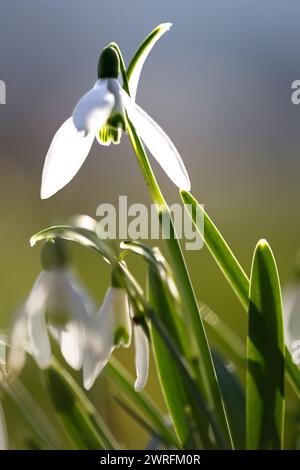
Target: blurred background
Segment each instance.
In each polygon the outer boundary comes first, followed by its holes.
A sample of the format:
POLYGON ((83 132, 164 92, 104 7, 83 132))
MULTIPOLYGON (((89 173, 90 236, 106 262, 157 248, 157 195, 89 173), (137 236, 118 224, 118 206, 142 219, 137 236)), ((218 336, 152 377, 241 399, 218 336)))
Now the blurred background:
MULTIPOLYGON (((100 50, 111 41, 117 41, 128 64, 140 41, 158 24, 167 21, 173 23, 173 27, 154 48, 144 67, 137 97, 138 103, 160 123, 178 147, 191 177, 193 192, 216 223, 249 273, 253 248, 260 237, 268 238, 277 259, 282 282, 286 282, 293 273, 296 255, 300 245, 299 198, 299 149, 300 107, 291 104, 291 83, 300 78, 300 59, 299 2, 290 0, 283 2, 250 0, 240 1, 172 0, 144 2, 134 0, 106 2, 98 0, 54 0, 50 2, 2 0, 0 16, 0 79, 7 83, 7 105, 0 105, 0 213, 1 217, 0 328, 7 328, 40 271, 39 248, 30 249, 29 239, 32 234, 73 214, 85 213, 95 217, 97 205, 104 202, 117 203, 119 195, 127 195, 130 202, 151 203, 126 135, 120 145, 107 148, 94 144, 93 150, 80 172, 66 188, 49 200, 41 201, 39 195, 42 167, 49 144, 58 127, 70 115, 78 98, 91 87, 96 79, 96 68, 100 50)), ((246 320, 241 307, 204 247, 200 252, 186 253, 197 296, 211 307, 244 339, 246 320)), ((145 446, 146 436, 111 399, 101 378, 90 393, 104 418, 111 426, 117 437, 131 448, 145 446)), ((75 247, 72 251, 78 273, 99 304, 108 284, 109 272, 91 252, 75 247)), ((17 448, 25 431, 19 417, 7 402, 8 427, 17 448)), ((157 165, 151 160, 158 179, 169 202, 178 201, 178 193, 157 165)), ((42 376, 30 362, 24 372, 24 380, 30 385, 35 377, 33 392, 38 396, 42 376)), ((148 390, 163 407, 153 364, 148 390)), ((118 356, 132 370, 131 352, 118 356)), ((144 273, 141 265, 134 265, 142 280, 144 273)))

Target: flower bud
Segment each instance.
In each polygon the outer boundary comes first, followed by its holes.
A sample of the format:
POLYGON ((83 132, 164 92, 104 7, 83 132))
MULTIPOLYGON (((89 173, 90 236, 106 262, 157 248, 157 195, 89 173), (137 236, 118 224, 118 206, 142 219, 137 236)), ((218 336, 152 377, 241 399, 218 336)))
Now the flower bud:
POLYGON ((112 47, 108 46, 109 47, 104 48, 100 56, 98 64, 98 78, 100 79, 117 78, 119 74, 119 70, 120 66, 118 54, 112 47))

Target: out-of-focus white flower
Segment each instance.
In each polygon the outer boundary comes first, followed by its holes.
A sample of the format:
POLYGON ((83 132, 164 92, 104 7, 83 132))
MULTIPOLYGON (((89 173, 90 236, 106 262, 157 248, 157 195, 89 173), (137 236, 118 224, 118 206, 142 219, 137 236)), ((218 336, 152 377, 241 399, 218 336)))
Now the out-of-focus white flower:
POLYGON ((149 368, 149 346, 148 339, 141 326, 139 325, 135 325, 134 328, 135 352, 135 360, 136 372, 137 378, 135 384, 135 389, 137 392, 141 391, 144 387, 147 381, 149 368))
POLYGON ((48 198, 69 183, 81 167, 89 153, 95 136, 100 144, 108 145, 112 142, 116 144, 120 142, 122 133, 126 128, 126 113, 144 143, 172 181, 181 189, 190 190, 190 181, 186 170, 179 153, 170 139, 161 128, 146 112, 142 110, 122 88, 117 80, 119 73, 119 59, 115 49, 109 46, 103 50, 100 57, 98 71, 98 79, 93 88, 84 95, 76 105, 72 116, 65 121, 54 136, 45 160, 42 178, 41 193, 41 199, 48 198))
MULTIPOLYGON (((90 323, 87 329, 87 335, 86 350, 83 363, 83 380, 85 389, 90 389, 93 385, 96 379, 109 360, 115 348, 122 346, 129 347, 131 342, 132 328, 131 318, 128 297, 125 289, 120 287, 110 287, 107 291, 102 305, 98 312, 95 316, 90 318, 90 323)), ((146 382, 148 374, 149 351, 148 340, 141 326, 134 326, 134 332, 136 352, 136 362, 137 380, 135 384, 135 388, 138 392, 143 388, 146 382)))
POLYGON ((66 361, 72 368, 79 370, 82 365, 85 346, 85 325, 89 314, 93 307, 89 297, 75 276, 65 264, 61 257, 53 260, 53 254, 57 257, 58 241, 54 243, 48 241, 45 246, 44 266, 45 270, 39 275, 12 329, 11 342, 11 348, 8 358, 8 366, 17 372, 21 369, 25 360, 25 350, 31 353, 41 369, 49 366, 51 361, 51 350, 49 334, 49 329, 60 345, 61 352, 66 361), (51 252, 49 257, 49 249, 51 252))
POLYGON ((1 403, 0 404, 0 450, 8 450, 8 443, 6 426, 4 414, 1 403))
POLYGON ((285 337, 285 341, 286 345, 291 353, 292 355, 294 351, 293 344, 294 346, 298 341, 298 350, 300 345, 300 287, 299 283, 295 283, 285 289, 283 293, 283 309, 284 315, 285 337))

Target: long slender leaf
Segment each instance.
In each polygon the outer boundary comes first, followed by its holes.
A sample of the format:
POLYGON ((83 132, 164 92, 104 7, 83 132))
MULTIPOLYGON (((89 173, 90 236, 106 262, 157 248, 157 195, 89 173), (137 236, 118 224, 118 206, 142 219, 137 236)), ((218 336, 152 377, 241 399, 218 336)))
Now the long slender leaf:
MULTIPOLYGON (((201 206, 189 192, 181 191, 181 196, 184 204, 188 205, 187 209, 194 223, 195 227, 202 237, 203 233, 202 227, 197 225, 197 221, 195 215, 197 210, 203 213, 204 219, 204 241, 221 270, 246 311, 248 311, 249 299, 249 280, 233 253, 216 227, 201 206)), ((300 371, 292 361, 291 355, 286 346, 285 351, 285 370, 290 383, 297 394, 300 398, 300 371)))
POLYGON ((172 25, 171 23, 164 23, 157 26, 142 43, 133 57, 127 70, 127 75, 130 93, 132 98, 135 99, 139 80, 142 68, 147 58, 153 47, 163 34, 169 30, 172 25))
POLYGON ((248 367, 247 372, 247 403, 246 407, 247 425, 247 449, 281 449, 283 445, 284 401, 284 344, 281 290, 278 274, 274 257, 270 248, 266 241, 262 240, 257 244, 254 254, 251 274, 248 335, 247 350, 248 367))
MULTIPOLYGON (((151 337, 155 360, 162 389, 167 406, 173 421, 176 432, 182 447, 186 449, 195 446, 191 425, 191 420, 187 413, 188 402, 184 388, 184 382, 181 377, 178 367, 161 337, 155 328, 151 328, 151 337)), ((174 335, 174 326, 172 323, 172 317, 168 303, 166 300, 160 284, 155 274, 153 269, 150 268, 148 278, 149 302, 160 316, 166 318, 170 333, 174 335)))
POLYGON ((249 281, 245 273, 228 245, 216 227, 203 208, 189 192, 185 191, 181 191, 181 196, 188 212, 195 225, 195 226, 218 265, 229 283, 243 305, 247 310, 248 306, 249 281), (204 226, 198 226, 197 214, 200 214, 204 220, 204 226))

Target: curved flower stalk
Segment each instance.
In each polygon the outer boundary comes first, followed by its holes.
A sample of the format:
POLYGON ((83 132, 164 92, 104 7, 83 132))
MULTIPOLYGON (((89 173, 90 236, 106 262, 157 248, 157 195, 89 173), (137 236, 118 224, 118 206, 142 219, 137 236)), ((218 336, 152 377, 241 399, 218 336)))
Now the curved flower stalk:
MULTIPOLYGON (((102 305, 96 315, 90 317, 87 327, 87 335, 86 348, 83 363, 83 381, 85 389, 90 389, 101 372, 109 360, 115 348, 123 347, 127 348, 131 345, 132 327, 132 317, 126 290, 124 288, 116 286, 111 286, 107 291, 102 305)), ((142 327, 133 323, 133 327, 135 342, 135 358, 137 377, 135 388, 136 391, 141 391, 145 385, 148 376, 149 360, 149 351, 148 340, 142 329, 142 327)))
MULTIPOLYGON (((50 197, 70 182, 77 173, 87 157, 89 153, 95 137, 101 145, 120 144, 122 132, 126 130, 126 113, 145 144, 171 180, 181 189, 190 190, 190 182, 187 172, 180 156, 175 146, 159 125, 143 110, 133 100, 122 88, 117 80, 120 68, 119 57, 114 47, 108 46, 102 52, 99 60, 98 71, 98 79, 92 89, 85 94, 78 102, 72 114, 62 125, 54 136, 46 157, 43 170, 41 190, 41 198, 45 199, 50 197)), ((136 76, 134 78, 134 86, 137 86, 136 76)))
POLYGON ((90 298, 73 273, 67 266, 59 240, 54 242, 45 242, 42 253, 42 260, 44 269, 38 277, 22 309, 17 318, 12 330, 11 341, 11 348, 8 359, 9 368, 17 372, 21 370, 25 361, 26 351, 30 352, 40 368, 47 368, 51 362, 51 350, 49 334, 49 330, 60 345, 61 352, 65 360, 73 368, 78 370, 82 367, 86 336, 85 327, 88 316, 94 307, 90 298))
POLYGON ((0 402, 0 450, 8 450, 8 443, 6 426, 4 414, 1 404, 0 402))

